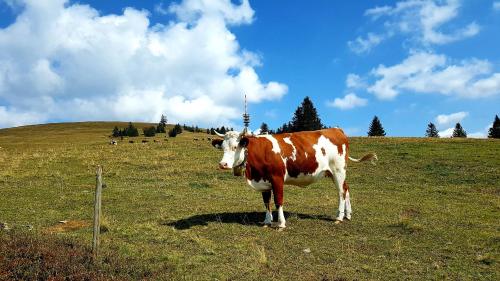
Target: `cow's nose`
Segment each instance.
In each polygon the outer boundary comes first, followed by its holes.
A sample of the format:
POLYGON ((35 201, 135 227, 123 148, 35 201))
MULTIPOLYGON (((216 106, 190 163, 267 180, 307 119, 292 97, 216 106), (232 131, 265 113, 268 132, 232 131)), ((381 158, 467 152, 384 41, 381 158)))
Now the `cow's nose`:
POLYGON ((228 169, 228 167, 227 163, 223 162, 220 162, 219 164, 219 168, 222 169, 228 169))

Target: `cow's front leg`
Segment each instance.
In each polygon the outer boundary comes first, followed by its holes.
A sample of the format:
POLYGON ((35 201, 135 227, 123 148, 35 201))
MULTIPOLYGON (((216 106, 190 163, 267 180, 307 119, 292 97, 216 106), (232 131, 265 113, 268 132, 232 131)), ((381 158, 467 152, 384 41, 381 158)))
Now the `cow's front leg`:
POLYGON ((283 186, 284 184, 282 179, 280 180, 273 180, 272 185, 274 197, 274 201, 277 209, 278 209, 278 227, 281 228, 285 228, 286 226, 286 222, 283 210, 283 186))
POLYGON ((270 202, 271 196, 271 191, 264 191, 263 193, 262 191, 262 196, 266 210, 266 214, 264 222, 263 222, 265 226, 273 224, 272 223, 273 219, 271 206, 270 202))

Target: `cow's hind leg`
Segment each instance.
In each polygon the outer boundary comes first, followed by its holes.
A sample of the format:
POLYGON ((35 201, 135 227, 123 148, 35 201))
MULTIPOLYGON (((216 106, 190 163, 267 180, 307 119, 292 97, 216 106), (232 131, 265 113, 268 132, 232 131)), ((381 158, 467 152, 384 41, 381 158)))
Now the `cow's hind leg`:
POLYGON ((350 219, 352 210, 351 209, 350 201, 348 195, 348 186, 345 180, 346 176, 346 172, 344 168, 338 169, 334 171, 333 176, 334 183, 338 190, 339 196, 339 202, 336 220, 336 223, 339 223, 343 221, 344 217, 350 219))
POLYGON ((271 191, 264 191, 263 193, 262 191, 262 196, 266 210, 266 214, 264 222, 263 222, 265 226, 270 225, 272 225, 271 224, 273 220, 272 211, 270 202, 271 196, 271 191))
POLYGON ((345 214, 344 218, 348 220, 351 220, 352 209, 351 207, 350 198, 350 194, 349 187, 345 179, 344 181, 343 188, 345 196, 345 214))

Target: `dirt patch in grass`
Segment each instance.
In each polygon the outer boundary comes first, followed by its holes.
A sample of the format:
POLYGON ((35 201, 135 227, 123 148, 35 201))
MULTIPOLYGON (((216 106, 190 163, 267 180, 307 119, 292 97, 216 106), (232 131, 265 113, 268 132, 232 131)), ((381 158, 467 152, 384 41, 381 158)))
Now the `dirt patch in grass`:
POLYGON ((55 225, 49 227, 43 230, 44 233, 51 234, 66 232, 73 231, 83 228, 91 226, 90 222, 81 220, 69 220, 67 221, 61 221, 59 222, 55 225))

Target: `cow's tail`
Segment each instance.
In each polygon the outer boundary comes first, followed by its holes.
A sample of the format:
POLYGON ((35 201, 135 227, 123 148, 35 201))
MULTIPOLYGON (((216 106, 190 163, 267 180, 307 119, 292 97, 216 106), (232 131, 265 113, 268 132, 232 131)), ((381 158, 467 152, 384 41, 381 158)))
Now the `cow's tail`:
POLYGON ((370 162, 374 165, 375 165, 375 161, 379 160, 378 159, 377 155, 374 153, 369 153, 365 155, 362 158, 358 159, 353 158, 349 157, 348 157, 351 161, 356 162, 372 161, 370 162))

